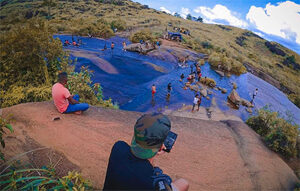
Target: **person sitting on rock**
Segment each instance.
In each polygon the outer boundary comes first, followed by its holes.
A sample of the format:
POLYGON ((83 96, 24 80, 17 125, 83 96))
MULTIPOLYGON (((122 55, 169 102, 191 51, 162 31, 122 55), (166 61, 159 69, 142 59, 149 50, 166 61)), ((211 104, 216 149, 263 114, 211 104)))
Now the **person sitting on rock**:
POLYGON ((63 72, 58 75, 58 82, 53 85, 52 90, 52 97, 55 105, 57 109, 60 113, 70 113, 81 114, 81 112, 87 110, 90 106, 86 103, 79 103, 79 95, 74 95, 72 96, 69 91, 65 86, 66 86, 68 81, 68 77, 66 72, 63 72))
POLYGON ((155 166, 154 161, 157 160, 158 156, 164 154, 166 148, 164 143, 171 129, 171 123, 167 116, 159 113, 155 113, 151 114, 145 114, 138 119, 134 127, 134 134, 130 145, 123 141, 117 141, 113 146, 110 155, 103 190, 159 190, 158 187, 166 189, 163 190, 183 191, 187 191, 189 187, 189 183, 184 179, 178 179, 174 181, 159 168, 155 166))
POLYGON ((121 50, 126 51, 125 47, 126 49, 126 42, 124 40, 122 43, 123 49, 121 50))

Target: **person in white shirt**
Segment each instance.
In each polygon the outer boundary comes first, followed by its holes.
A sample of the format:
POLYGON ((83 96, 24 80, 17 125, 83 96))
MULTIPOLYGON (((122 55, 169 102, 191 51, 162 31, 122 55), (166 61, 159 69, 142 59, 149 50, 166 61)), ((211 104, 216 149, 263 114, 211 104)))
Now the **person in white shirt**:
POLYGON ((194 112, 194 109, 197 104, 198 106, 199 96, 197 93, 194 98, 193 105, 192 112, 194 112))

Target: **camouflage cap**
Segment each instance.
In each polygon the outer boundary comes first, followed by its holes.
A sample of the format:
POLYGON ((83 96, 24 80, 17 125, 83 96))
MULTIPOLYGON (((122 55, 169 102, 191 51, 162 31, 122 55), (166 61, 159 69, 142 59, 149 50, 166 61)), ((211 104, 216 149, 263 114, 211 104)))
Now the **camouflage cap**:
POLYGON ((134 127, 134 134, 131 145, 131 150, 134 155, 139 158, 144 159, 148 159, 153 157, 158 152, 160 148, 167 136, 171 128, 171 123, 167 116, 164 115, 160 113, 154 113, 152 114, 146 114, 140 117, 137 121, 134 127))

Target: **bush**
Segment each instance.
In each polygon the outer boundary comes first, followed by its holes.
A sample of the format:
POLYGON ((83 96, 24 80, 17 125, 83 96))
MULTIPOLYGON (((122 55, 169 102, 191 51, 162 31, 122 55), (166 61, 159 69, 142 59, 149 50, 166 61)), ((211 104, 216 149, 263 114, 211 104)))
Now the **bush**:
POLYGON ((239 75, 246 72, 247 71, 244 65, 235 59, 230 57, 226 53, 221 53, 213 52, 209 57, 208 61, 210 64, 214 69, 218 69, 220 64, 220 69, 226 72, 228 72, 239 75))
POLYGON ((79 94, 80 96, 80 101, 88 103, 88 104, 97 106, 113 108, 118 109, 118 105, 117 104, 113 104, 111 99, 105 100, 103 99, 102 88, 98 83, 93 84, 91 78, 92 73, 88 68, 83 66, 80 72, 71 72, 68 78, 68 88, 71 94, 79 94))
POLYGON ((119 30, 117 31, 122 31, 126 29, 126 22, 123 20, 119 19, 117 20, 113 20, 110 25, 111 27, 111 29, 115 29, 115 28, 119 30))
POLYGON ((216 84, 215 80, 210 78, 204 77, 205 78, 201 78, 200 82, 203 84, 204 84, 211 87, 215 87, 216 85, 216 84))
POLYGON ((295 94, 291 94, 287 97, 299 108, 300 108, 300 96, 299 96, 295 94))
MULTIPOLYGON (((11 124, 9 124, 11 120, 11 116, 8 117, 8 119, 4 119, 0 114, 0 142, 3 149, 5 148, 5 143, 3 138, 3 134, 5 134, 6 133, 4 129, 6 128, 7 129, 11 132, 13 132, 13 128, 12 128, 11 124)), ((5 161, 4 155, 1 149, 0 152, 0 159, 4 161, 5 161)))
POLYGON ((279 117, 278 113, 270 111, 267 107, 263 107, 265 108, 259 110, 257 116, 250 117, 246 122, 255 132, 262 136, 263 140, 270 149, 278 153, 287 158, 295 157, 297 154, 296 144, 298 135, 299 134, 298 130, 299 126, 291 124, 291 121, 287 121, 284 119, 279 117))
POLYGON ((130 39, 133 43, 137 43, 141 41, 139 40, 143 40, 144 42, 149 41, 153 43, 155 42, 155 38, 154 37, 150 32, 151 31, 143 30, 138 32, 137 32, 132 35, 131 35, 130 39))

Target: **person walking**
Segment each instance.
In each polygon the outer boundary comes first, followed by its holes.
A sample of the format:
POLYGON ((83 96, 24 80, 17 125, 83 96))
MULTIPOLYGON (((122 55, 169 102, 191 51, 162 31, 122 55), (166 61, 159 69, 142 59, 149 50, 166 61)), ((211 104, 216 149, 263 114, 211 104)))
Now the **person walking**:
POLYGON ((253 92, 252 99, 250 102, 252 105, 253 103, 253 102, 258 93, 258 88, 255 88, 257 89, 253 92))
POLYGON ((194 109, 197 104, 198 106, 199 96, 197 93, 194 98, 193 105, 192 112, 194 112, 194 109))
POLYGON ((200 96, 197 103, 198 108, 197 110, 198 112, 202 101, 202 95, 200 95, 200 96))
POLYGON ((155 84, 153 84, 151 89, 152 91, 152 99, 153 99, 156 92, 156 88, 155 84))

